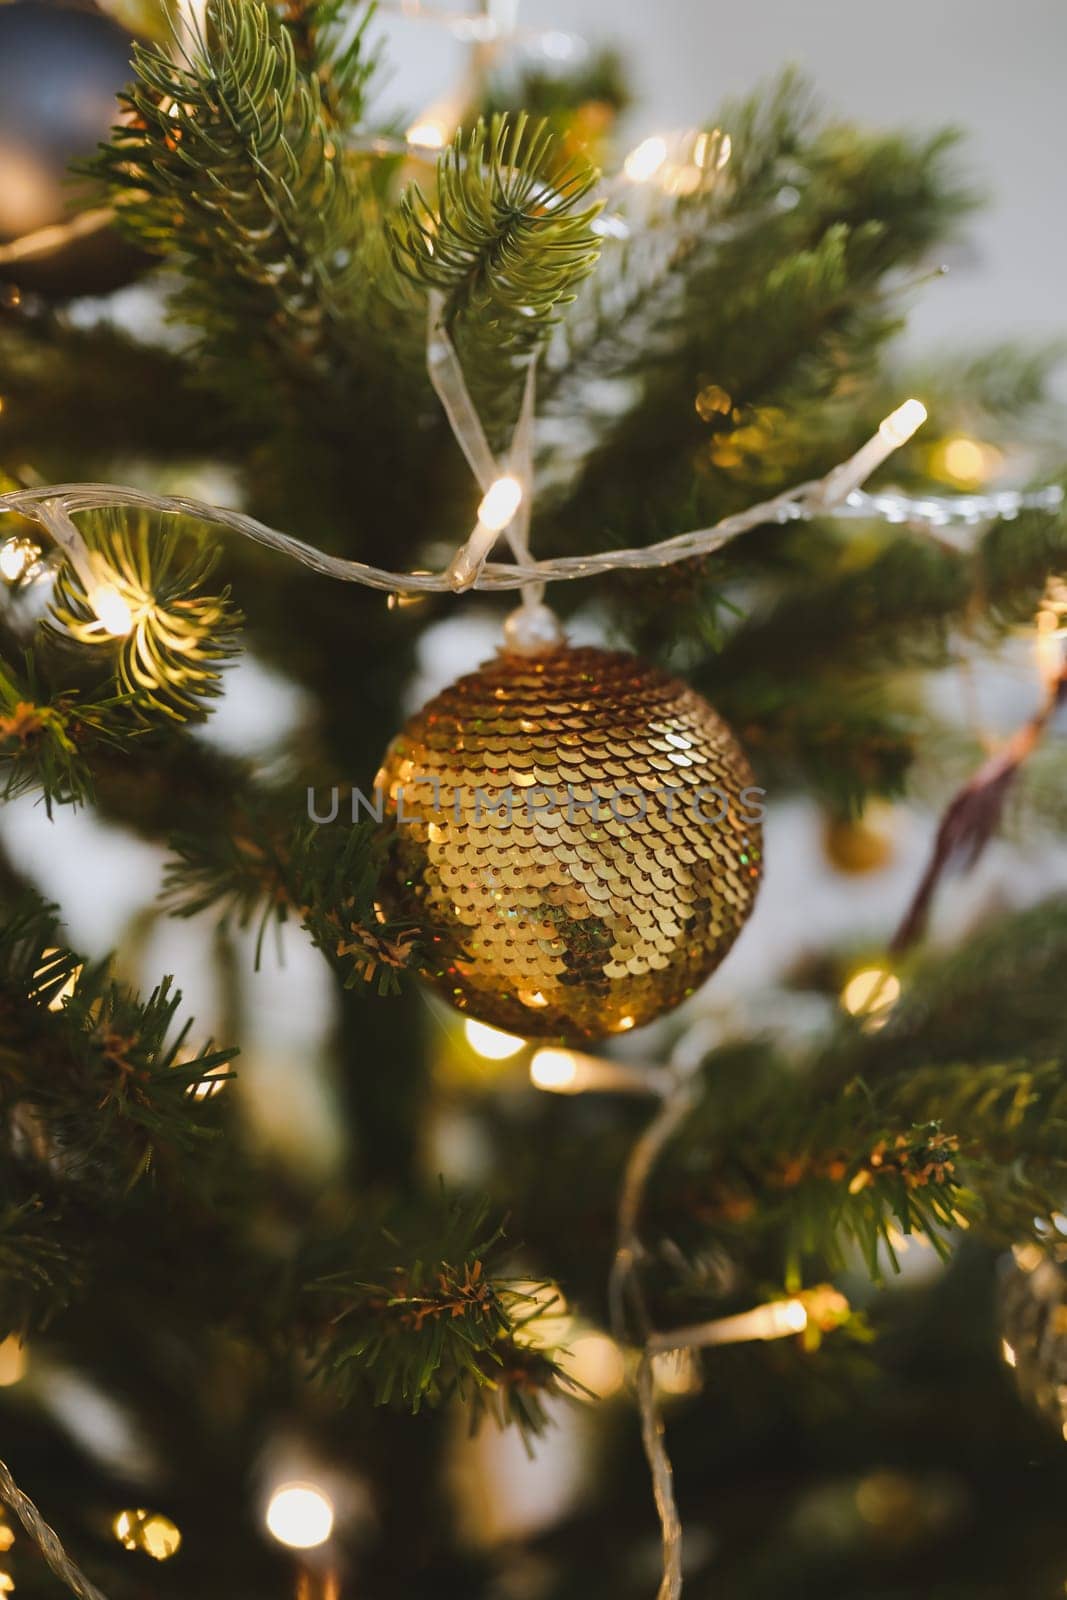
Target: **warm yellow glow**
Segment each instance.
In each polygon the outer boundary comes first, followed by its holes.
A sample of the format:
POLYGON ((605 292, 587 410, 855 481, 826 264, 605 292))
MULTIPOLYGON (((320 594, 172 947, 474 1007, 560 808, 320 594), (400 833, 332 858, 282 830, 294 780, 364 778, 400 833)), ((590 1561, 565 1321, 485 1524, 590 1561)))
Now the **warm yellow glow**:
POLYGON ((447 129, 439 121, 429 118, 417 122, 407 129, 405 136, 408 143, 419 148, 432 149, 440 149, 445 145, 448 136, 447 129))
POLYGON ((490 532, 499 533, 511 522, 517 511, 523 495, 522 486, 515 477, 505 476, 496 480, 485 494, 478 508, 478 522, 490 532))
POLYGON ((1000 451, 965 436, 955 436, 944 441, 940 453, 940 464, 943 475, 964 486, 977 486, 990 477, 1001 463, 1000 451))
POLYGON ((852 1015, 872 1015, 886 1011, 898 1000, 901 990, 899 980, 890 972, 877 966, 860 970, 849 980, 841 994, 841 1004, 852 1015))
POLYGON ((904 444, 926 420, 928 414, 925 406, 919 399, 911 398, 905 402, 881 422, 879 431, 895 448, 904 444))
POLYGON ((632 181, 636 183, 646 182, 656 174, 667 158, 667 143, 661 136, 653 136, 646 139, 632 150, 624 162, 624 173, 632 181))
POLYGON ((699 168, 691 165, 666 165, 660 169, 659 184, 668 195, 685 196, 695 193, 701 186, 702 174, 699 168))
POLYGON ((653 1358, 653 1375, 656 1387, 661 1393, 669 1395, 683 1395, 697 1393, 703 1384, 699 1361, 689 1348, 657 1354, 653 1358))
POLYGON ((190 1085, 188 1093, 194 1100, 201 1101, 214 1097, 223 1091, 229 1081, 227 1065, 220 1064, 207 1070, 203 1078, 190 1085))
POLYGON ((14 583, 21 578, 32 563, 41 557, 41 549, 31 541, 20 537, 7 539, 0 548, 0 574, 7 582, 14 583))
POLYGON ((1017 1362, 1016 1353, 1012 1345, 1006 1340, 1002 1340, 1001 1349, 1002 1358, 1008 1366, 1014 1368, 1017 1362))
POLYGON ((525 1040, 521 1038, 472 1019, 467 1019, 464 1024, 465 1038, 473 1051, 487 1060, 503 1060, 512 1056, 524 1047, 525 1040))
POLYGON ((27 1349, 16 1337, 11 1336, 0 1343, 0 1387, 7 1387, 17 1384, 26 1374, 28 1359, 27 1349))
POLYGON ((797 1333, 802 1332, 806 1329, 808 1322, 808 1313, 804 1304, 798 1298, 781 1303, 776 1307, 778 1324, 783 1333, 797 1333))
POLYGON ((569 1092, 575 1088, 578 1075, 578 1061, 571 1052, 556 1048, 542 1048, 537 1051, 530 1063, 530 1078, 534 1086, 546 1091, 569 1092))
POLYGON ((99 584, 89 592, 89 603, 107 633, 116 637, 127 636, 133 629, 133 617, 129 607, 115 588, 108 584, 99 584))
POLYGON ((176 1554, 182 1543, 180 1530, 172 1520, 160 1513, 143 1509, 123 1510, 116 1517, 113 1524, 113 1531, 117 1540, 125 1549, 142 1551, 158 1561, 164 1561, 176 1554))
POLYGON ((619 1019, 617 1026, 617 1031, 628 1031, 635 1026, 635 1018, 631 1015, 625 1015, 619 1019))
POLYGON ((15 1534, 13 1529, 6 1523, 0 1523, 0 1551, 5 1553, 11 1549, 15 1540, 15 1534))
POLYGON ((266 1513, 266 1527, 278 1542, 295 1549, 307 1549, 321 1545, 330 1538, 334 1521, 334 1507, 328 1495, 315 1485, 307 1483, 291 1483, 280 1486, 272 1495, 266 1513))
POLYGON ((10 1574, 5 1571, 0 1571, 0 1593, 12 1593, 15 1589, 14 1581, 10 1574))
POLYGON ((625 1358, 618 1344, 606 1334, 593 1332, 572 1339, 559 1358, 568 1375, 599 1398, 605 1398, 619 1391, 625 1380, 625 1358))
POLYGON ((515 1314, 522 1326, 523 1342, 531 1348, 554 1349, 568 1343, 574 1320, 564 1295, 556 1283, 530 1280, 515 1280, 512 1287, 516 1294, 515 1314))
MULTIPOLYGON (((67 999, 74 994, 78 980, 83 969, 80 963, 72 972, 60 989, 54 994, 48 1003, 48 1009, 53 1012, 62 1010, 67 999)), ((46 978, 50 959, 62 953, 56 947, 50 947, 42 952, 42 965, 34 974, 36 979, 42 980, 46 978)))

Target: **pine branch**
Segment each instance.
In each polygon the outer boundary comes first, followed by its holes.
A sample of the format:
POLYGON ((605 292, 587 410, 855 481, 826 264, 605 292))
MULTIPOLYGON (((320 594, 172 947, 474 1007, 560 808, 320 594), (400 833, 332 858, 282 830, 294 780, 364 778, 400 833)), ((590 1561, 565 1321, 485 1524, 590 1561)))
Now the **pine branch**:
POLYGON ((817 125, 796 82, 786 82, 768 121, 754 109, 728 108, 717 124, 731 134, 734 145, 720 183, 691 203, 705 209, 706 227, 690 226, 677 253, 669 253, 662 284, 627 313, 624 297, 603 337, 592 340, 591 391, 583 400, 580 347, 558 398, 570 415, 578 408, 594 422, 565 453, 568 471, 580 470, 543 537, 552 548, 569 548, 603 529, 623 544, 647 542, 650 526, 696 517, 696 526, 814 469, 816 452, 804 424, 811 403, 863 392, 881 347, 898 326, 897 275, 946 235, 970 201, 949 169, 950 136, 924 141, 817 125), (755 427, 763 437, 759 449, 746 449, 744 434, 755 427), (695 401, 706 392, 719 398, 705 415, 695 401), (635 480, 650 486, 641 497, 631 493, 635 480))
POLYGON ((20 673, 0 661, 0 792, 5 800, 35 789, 40 791, 50 814, 53 804, 77 804, 89 798, 92 792, 91 757, 102 749, 118 749, 129 732, 124 699, 112 695, 96 698, 73 691, 48 694, 40 682, 31 659, 20 673))
POLYGON ((322 113, 342 135, 360 124, 365 116, 369 87, 378 68, 377 56, 369 50, 366 31, 373 14, 373 5, 366 5, 355 32, 349 29, 348 0, 273 0, 281 21, 292 40, 300 71, 318 82, 322 113))
POLYGON ((204 715, 221 688, 220 666, 234 654, 240 618, 226 593, 203 592, 217 559, 217 551, 194 530, 176 523, 159 530, 144 517, 123 520, 113 514, 85 518, 82 530, 91 549, 102 558, 110 581, 134 619, 128 636, 113 639, 103 631, 74 570, 66 563, 59 570, 50 610, 21 669, 0 659, 0 789, 6 798, 39 789, 47 805, 81 803, 93 797, 98 765, 129 760, 131 741, 204 715), (75 680, 80 687, 49 686, 57 679, 75 680))
POLYGON ((196 1112, 195 1091, 232 1059, 233 1050, 191 1049, 186 1045, 191 1023, 174 1029, 181 997, 166 977, 145 1001, 114 980, 107 963, 89 966, 59 947, 54 912, 38 903, 9 912, 0 926, 0 1098, 10 1120, 17 1115, 32 1128, 32 1144, 65 1182, 91 1184, 118 1195, 144 1176, 158 1156, 175 1159, 190 1155, 208 1135, 196 1112))
POLYGON ((257 923, 259 948, 273 920, 282 923, 294 913, 347 986, 375 982, 380 995, 399 992, 398 972, 417 966, 418 952, 415 930, 379 921, 375 900, 382 869, 382 845, 372 822, 346 828, 303 822, 294 828, 289 820, 304 798, 284 794, 257 808, 247 807, 233 822, 233 831, 221 834, 182 834, 173 841, 175 857, 167 873, 167 896, 172 909, 185 917, 213 908, 224 922, 232 918, 242 927, 257 923))
MULTIPOLYGON (((47 1326, 69 1303, 84 1282, 84 1265, 65 1249, 58 1236, 63 1232, 61 1216, 39 1194, 21 1200, 5 1199, 0 1203, 0 1337, 24 1336, 47 1326)), ((4 1188, 11 1188, 10 1176, 4 1188)))
POLYGON ((439 291, 445 298, 445 322, 453 336, 476 400, 491 414, 514 388, 517 375, 597 261, 600 243, 590 226, 600 207, 595 204, 580 209, 598 174, 581 162, 560 165, 546 123, 531 125, 523 113, 511 121, 502 116, 477 125, 466 137, 461 131, 438 161, 436 202, 430 203, 416 185, 406 192, 389 227, 396 272, 422 289, 439 291))
POLYGON ((701 1098, 656 1175, 653 1192, 657 1228, 692 1255, 717 1239, 740 1259, 780 1259, 783 1280, 801 1284, 805 1262, 836 1272, 858 1248, 874 1281, 881 1281, 884 1260, 895 1268, 898 1236, 918 1233, 944 1255, 958 1230, 972 1228, 997 1241, 1030 1236, 1038 1222, 1061 1207, 1067 1177, 1067 1039, 1060 996, 1060 966, 1067 950, 1067 904, 1058 899, 997 924, 958 953, 930 958, 905 974, 903 996, 876 1031, 850 1017, 801 1061, 783 1059, 765 1044, 728 1045, 707 1061, 701 1098))
POLYGON ((302 72, 293 33, 263 0, 211 0, 204 33, 189 60, 179 65, 162 52, 135 45, 134 64, 139 80, 125 101, 129 115, 97 162, 125 226, 148 247, 184 268, 185 279, 174 310, 200 332, 200 354, 235 403, 244 392, 247 408, 261 412, 266 400, 276 409, 290 393, 346 384, 345 361, 356 360, 366 339, 360 316, 368 305, 361 252, 365 215, 356 177, 331 130, 335 111, 350 110, 362 91, 359 46, 332 61, 333 87, 342 97, 325 111, 318 48, 320 22, 332 18, 330 8, 302 14, 309 28, 300 39, 306 68, 302 72), (259 382, 285 381, 283 393, 263 394, 259 382))
MULTIPOLYGON (((148 516, 104 512, 82 520, 86 543, 103 558, 108 576, 133 618, 132 631, 117 644, 113 668, 117 687, 132 718, 145 726, 204 717, 210 701, 221 693, 221 665, 237 653, 236 638, 242 619, 230 602, 228 589, 217 595, 203 590, 217 564, 220 551, 193 527, 170 518, 158 529, 148 516)), ((52 608, 61 635, 100 649, 99 623, 73 567, 66 563, 59 572, 52 608)))
POLYGON ((341 1241, 337 1247, 347 1265, 316 1280, 310 1291, 326 1306, 326 1339, 314 1348, 317 1370, 346 1403, 365 1395, 378 1405, 401 1403, 416 1412, 425 1404, 438 1405, 455 1394, 474 1406, 474 1416, 491 1415, 501 1424, 515 1423, 526 1436, 542 1432, 547 1423, 543 1398, 576 1391, 550 1350, 538 1342, 538 1322, 554 1309, 548 1287, 493 1276, 493 1265, 501 1250, 501 1230, 485 1233, 486 1209, 454 1202, 431 1224, 405 1237, 390 1229, 341 1241))

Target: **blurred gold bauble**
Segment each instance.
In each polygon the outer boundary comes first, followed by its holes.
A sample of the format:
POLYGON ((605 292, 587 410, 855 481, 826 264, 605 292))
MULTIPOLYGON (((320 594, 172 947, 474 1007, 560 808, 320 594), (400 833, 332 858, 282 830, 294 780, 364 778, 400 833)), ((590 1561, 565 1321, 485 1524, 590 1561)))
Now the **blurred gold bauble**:
POLYGON ((885 826, 890 816, 889 808, 869 807, 861 818, 827 818, 824 824, 823 847, 830 864, 840 872, 851 875, 860 875, 881 870, 890 863, 893 853, 893 841, 885 826))
POLYGON ((685 999, 724 958, 752 908, 761 872, 760 796, 744 755, 718 714, 688 686, 627 654, 557 645, 532 656, 503 651, 478 671, 457 681, 414 716, 390 746, 377 781, 386 797, 391 859, 380 890, 383 915, 413 920, 429 953, 423 973, 463 1012, 522 1035, 590 1039, 645 1024, 685 999))

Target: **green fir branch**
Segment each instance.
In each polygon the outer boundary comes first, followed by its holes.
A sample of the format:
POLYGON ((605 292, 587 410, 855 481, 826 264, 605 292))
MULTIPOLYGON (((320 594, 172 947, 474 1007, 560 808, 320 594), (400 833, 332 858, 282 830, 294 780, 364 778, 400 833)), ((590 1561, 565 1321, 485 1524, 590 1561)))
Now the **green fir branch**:
POLYGON ((398 275, 425 290, 437 290, 444 298, 444 314, 476 396, 491 411, 503 392, 513 392, 516 376, 597 262, 600 242, 591 226, 601 206, 583 205, 599 175, 582 162, 559 163, 547 123, 531 124, 524 113, 512 119, 498 115, 457 136, 438 161, 436 199, 430 202, 416 184, 405 193, 389 226, 393 258, 398 275))
MULTIPOLYGON (((113 645, 115 683, 132 718, 146 725, 202 718, 221 691, 221 666, 237 653, 237 637, 242 618, 230 602, 228 589, 216 594, 204 592, 221 552, 193 527, 168 517, 159 527, 144 513, 132 516, 106 511, 82 520, 86 541, 104 562, 109 580, 130 611, 132 630, 113 645)), ((79 578, 68 562, 59 570, 52 610, 63 635, 100 651, 100 625, 79 578)))
POLYGON ((548 1422, 542 1401, 550 1395, 576 1392, 550 1349, 537 1342, 538 1320, 553 1312, 550 1288, 495 1276, 494 1269, 502 1244, 501 1230, 485 1231, 487 1206, 450 1202, 436 1220, 407 1235, 386 1227, 376 1235, 347 1238, 338 1248, 347 1265, 314 1281, 310 1293, 322 1299, 326 1316, 314 1319, 326 1331, 314 1348, 317 1371, 346 1403, 367 1396, 377 1405, 400 1404, 417 1413, 424 1404, 438 1405, 455 1395, 473 1405, 475 1419, 488 1414, 502 1424, 515 1423, 526 1436, 539 1434, 548 1422))
POLYGON ((258 951, 271 925, 295 915, 348 987, 373 982, 381 995, 399 993, 399 972, 418 966, 416 930, 380 921, 376 908, 384 848, 373 822, 335 828, 303 821, 293 828, 291 814, 304 806, 304 797, 288 794, 273 797, 270 806, 245 807, 226 833, 181 834, 172 841, 173 858, 167 872, 166 895, 173 912, 188 917, 213 909, 223 923, 234 920, 241 928, 256 924, 258 951))
MULTIPOLYGON (((356 360, 365 341, 360 321, 368 301, 361 251, 365 214, 357 179, 332 126, 335 107, 326 113, 316 47, 318 21, 301 38, 302 67, 293 33, 264 0, 210 0, 204 32, 184 62, 148 47, 134 46, 137 81, 126 100, 127 117, 97 161, 125 226, 150 249, 182 269, 185 278, 173 304, 176 314, 198 331, 199 353, 236 405, 245 391, 245 410, 261 411, 266 401, 278 408, 301 393, 345 383, 345 363, 356 360), (258 384, 282 379, 287 389, 265 394, 258 384)), ((359 43, 336 60, 344 95, 360 96, 359 43)))
POLYGON ((26 792, 39 791, 50 813, 54 804, 79 804, 90 798, 93 791, 92 758, 103 750, 119 750, 130 729, 123 698, 108 694, 98 698, 72 690, 48 692, 41 681, 31 658, 27 658, 22 673, 0 660, 0 795, 6 800, 26 792))
POLYGON ((181 996, 168 977, 144 1000, 113 978, 109 964, 85 965, 61 946, 53 912, 37 904, 11 910, 0 925, 0 1102, 8 1114, 30 1119, 42 1154, 72 1183, 97 1185, 119 1194, 143 1177, 157 1159, 175 1160, 192 1155, 208 1133, 196 1111, 196 1093, 234 1057, 234 1050, 192 1049, 187 1043, 191 1022, 175 1027, 181 996))

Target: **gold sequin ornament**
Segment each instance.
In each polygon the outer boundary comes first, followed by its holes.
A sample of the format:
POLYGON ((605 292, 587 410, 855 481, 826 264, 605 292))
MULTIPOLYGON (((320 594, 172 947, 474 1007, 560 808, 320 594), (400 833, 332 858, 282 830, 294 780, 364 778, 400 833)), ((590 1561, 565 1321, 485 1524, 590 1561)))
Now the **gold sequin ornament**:
POLYGON ((385 801, 391 851, 381 890, 382 915, 413 920, 430 955, 423 973, 464 1013, 518 1034, 588 1040, 646 1024, 690 995, 725 957, 752 908, 761 872, 760 791, 733 735, 709 704, 688 686, 628 654, 547 642, 528 655, 506 648, 479 670, 458 680, 412 717, 387 751, 378 779, 385 801))

